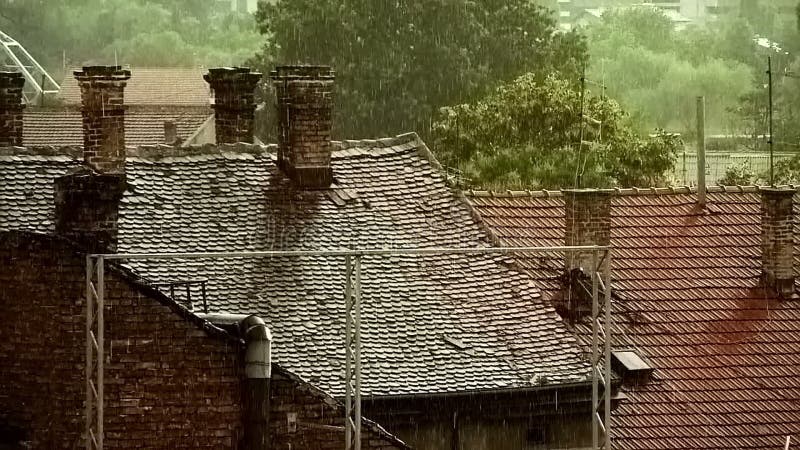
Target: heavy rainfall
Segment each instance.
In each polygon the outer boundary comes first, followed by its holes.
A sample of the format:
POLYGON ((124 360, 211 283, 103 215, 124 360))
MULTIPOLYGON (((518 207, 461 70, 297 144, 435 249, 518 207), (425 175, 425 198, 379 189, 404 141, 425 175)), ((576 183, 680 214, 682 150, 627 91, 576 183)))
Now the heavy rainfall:
POLYGON ((794 216, 800 172, 800 0, 131 0, 0 0, 0 450, 42 449, 439 450, 543 450, 800 449, 800 266, 800 223, 794 216))

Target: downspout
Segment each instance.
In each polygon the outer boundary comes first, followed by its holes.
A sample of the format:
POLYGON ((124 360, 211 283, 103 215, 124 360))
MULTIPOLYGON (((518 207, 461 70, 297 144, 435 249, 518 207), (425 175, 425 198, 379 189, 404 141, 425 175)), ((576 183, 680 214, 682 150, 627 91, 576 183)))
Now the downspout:
POLYGON ((255 315, 225 314, 197 314, 202 318, 216 325, 226 329, 235 328, 244 340, 245 344, 245 371, 243 417, 244 429, 243 450, 270 450, 269 427, 270 406, 271 350, 272 336, 269 329, 261 318, 255 315))
POLYGON ((270 448, 269 435, 270 393, 271 369, 271 347, 272 337, 270 331, 262 319, 255 315, 251 315, 239 322, 239 329, 246 343, 245 358, 245 367, 244 424, 244 450, 266 450, 270 448))

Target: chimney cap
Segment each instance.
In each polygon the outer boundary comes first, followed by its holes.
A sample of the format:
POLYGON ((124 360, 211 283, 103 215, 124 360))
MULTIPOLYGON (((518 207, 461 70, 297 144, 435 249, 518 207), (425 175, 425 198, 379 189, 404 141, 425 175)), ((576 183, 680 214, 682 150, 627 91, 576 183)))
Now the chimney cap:
POLYGON ((331 79, 335 78, 335 72, 329 65, 280 65, 270 72, 270 77, 274 80, 299 79, 312 79, 316 80, 325 79, 331 79))
POLYGON ((0 71, 0 86, 7 87, 20 87, 24 85, 25 80, 23 74, 19 72, 5 71, 0 71))
POLYGON ((763 195, 779 197, 790 197, 797 193, 797 189, 791 187, 785 186, 780 187, 761 187, 759 190, 763 195))
POLYGON ((124 69, 120 66, 85 66, 79 71, 74 71, 73 74, 77 79, 100 79, 125 80, 129 79, 131 75, 131 70, 124 69))
POLYGON ((261 80, 262 76, 262 73, 253 71, 247 67, 220 67, 216 68, 210 68, 207 74, 203 75, 204 80, 210 83, 241 82, 249 82, 254 84, 261 80))

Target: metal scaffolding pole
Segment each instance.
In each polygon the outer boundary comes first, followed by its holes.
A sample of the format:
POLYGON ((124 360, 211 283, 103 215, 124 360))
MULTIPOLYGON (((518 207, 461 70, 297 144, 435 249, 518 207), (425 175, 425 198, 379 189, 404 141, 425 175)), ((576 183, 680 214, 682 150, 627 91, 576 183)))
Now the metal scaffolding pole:
POLYGON ((596 249, 592 253, 592 266, 593 270, 592 277, 592 354, 591 358, 592 374, 592 449, 599 449, 599 432, 600 422, 598 414, 599 392, 599 379, 600 372, 598 367, 599 361, 598 349, 599 329, 597 320, 598 316, 598 301, 599 279, 597 274, 598 262, 598 253, 596 249))
POLYGON ((605 339, 604 356, 605 362, 604 366, 606 383, 604 391, 605 408, 604 427, 606 431, 605 448, 608 450, 612 449, 611 406, 611 362, 612 340, 613 333, 612 328, 611 299, 611 251, 607 249, 604 256, 606 260, 603 273, 604 283, 605 332, 604 335, 605 339))
POLYGON ((352 450, 361 449, 361 275, 362 256, 469 254, 504 254, 566 252, 592 252, 595 270, 592 276, 593 323, 592 328, 592 410, 593 448, 598 449, 600 431, 606 434, 605 449, 611 449, 610 413, 611 293, 610 247, 602 246, 564 246, 558 247, 505 247, 437 248, 295 251, 222 252, 93 254, 86 257, 86 403, 85 408, 86 434, 86 450, 103 450, 104 338, 105 261, 111 260, 235 258, 254 258, 304 256, 345 257, 345 413, 345 449, 352 450), (605 296, 605 321, 608 333, 603 331, 600 319, 599 292, 601 285, 605 296), (605 418, 600 417, 599 383, 604 385, 605 418), (605 363, 602 372, 600 365, 599 340, 601 333, 604 340, 605 363), (606 261, 602 276, 599 266, 606 261), (604 252, 602 260, 598 261, 600 251, 604 252))
POLYGON ((103 449, 104 381, 104 308, 105 286, 104 277, 105 265, 103 256, 87 256, 86 261, 86 365, 85 438, 87 450, 103 449))
POLYGON ((355 256, 355 264, 353 268, 350 254, 345 259, 345 307, 346 311, 345 340, 346 351, 345 375, 346 393, 345 406, 346 410, 345 429, 345 450, 361 450, 361 444, 361 256, 355 256))

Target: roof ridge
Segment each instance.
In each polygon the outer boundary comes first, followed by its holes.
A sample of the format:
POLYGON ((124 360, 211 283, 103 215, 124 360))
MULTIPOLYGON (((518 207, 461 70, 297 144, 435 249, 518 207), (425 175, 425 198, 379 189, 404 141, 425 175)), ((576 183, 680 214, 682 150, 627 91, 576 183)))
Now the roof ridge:
POLYGON ((79 158, 82 156, 83 148, 82 146, 57 146, 48 145, 44 146, 0 146, 0 156, 70 156, 75 158, 79 158))
POLYGON ((422 142, 416 132, 409 132, 390 137, 371 139, 364 139, 354 140, 350 139, 339 141, 331 141, 333 148, 332 157, 337 159, 361 156, 379 156, 403 152, 420 147, 422 142))
MULTIPOLYGON (((568 189, 546 190, 513 190, 499 191, 470 189, 463 191, 465 196, 479 198, 519 198, 523 197, 534 198, 545 198, 562 197, 568 189)), ((628 188, 601 188, 596 190, 600 192, 606 192, 620 196, 643 196, 658 195, 691 194, 697 193, 697 186, 670 186, 672 187, 628 188)), ((718 185, 707 186, 706 193, 756 193, 771 186, 745 185, 734 185, 730 186, 718 185)), ((798 189, 800 185, 785 184, 774 186, 776 188, 783 188, 798 189)))
POLYGON ((149 159, 156 159, 168 157, 185 157, 207 155, 220 155, 223 153, 242 153, 255 155, 259 155, 265 153, 273 153, 277 151, 277 144, 267 144, 265 145, 240 142, 238 143, 208 144, 187 146, 176 146, 164 144, 149 145, 145 145, 133 147, 126 147, 127 156, 137 157, 149 159))

